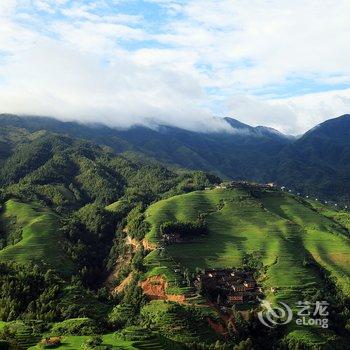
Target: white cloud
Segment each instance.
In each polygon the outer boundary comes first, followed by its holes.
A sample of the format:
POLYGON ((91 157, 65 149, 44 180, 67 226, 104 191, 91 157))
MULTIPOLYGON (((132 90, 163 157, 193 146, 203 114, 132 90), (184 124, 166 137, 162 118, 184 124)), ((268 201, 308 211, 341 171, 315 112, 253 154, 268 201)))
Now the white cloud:
POLYGON ((328 92, 312 93, 296 97, 276 100, 272 101, 273 106, 287 108, 295 114, 294 127, 289 126, 291 132, 297 133, 301 133, 328 119, 337 117, 344 114, 349 114, 350 108, 350 89, 345 89, 343 90, 337 90, 328 92))
POLYGON ((251 96, 236 96, 230 99, 228 103, 230 114, 246 123, 256 126, 259 125, 268 125, 286 133, 295 134, 300 134, 320 123, 328 119, 349 113, 350 109, 350 89, 338 90, 329 92, 311 93, 296 97, 280 99, 264 100, 251 96))
POLYGON ((6 73, 7 81, 6 87, 0 95, 0 104, 3 112, 25 114, 25 113, 56 116, 65 119, 77 119, 87 121, 98 121, 113 125, 125 127, 137 123, 150 123, 155 121, 184 127, 192 129, 202 128, 225 128, 225 123, 212 121, 211 114, 200 105, 203 98, 201 90, 197 83, 178 73, 168 69, 140 66, 125 58, 116 59, 109 64, 101 63, 97 55, 79 53, 52 40, 47 40, 42 42, 37 42, 37 46, 21 53, 21 60, 8 63, 5 68, 0 68, 0 74, 6 73))
POLYGON ((231 98, 228 103, 230 115, 252 126, 267 125, 286 133, 290 133, 296 129, 297 114, 286 104, 275 104, 269 101, 259 99, 253 96, 239 95, 231 98))
POLYGON ((143 11, 130 13, 118 11, 118 1, 101 0, 72 2, 65 0, 34 0, 31 7, 27 1, 3 0, 0 4, 0 53, 5 53, 0 58, 0 104, 3 112, 55 115, 63 118, 98 119, 117 125, 128 125, 153 118, 180 126, 194 128, 209 122, 208 118, 219 111, 226 111, 248 123, 268 125, 287 132, 300 133, 322 120, 350 110, 349 90, 339 91, 336 84, 346 87, 350 85, 350 47, 348 43, 350 2, 346 0, 303 1, 253 0, 248 2, 243 0, 147 0, 166 9, 157 17, 145 19, 143 11), (303 94, 293 80, 310 82, 310 86, 330 90, 321 94, 313 93, 298 97, 282 98, 286 92, 290 96, 303 94))
POLYGON ((348 19, 350 8, 350 1, 282 1, 236 1, 222 0, 218 1, 206 0, 192 0, 183 8, 186 17, 169 25, 169 33, 160 35, 160 40, 173 43, 181 47, 186 47, 199 52, 202 62, 212 66, 214 71, 220 73, 224 72, 226 79, 222 78, 213 83, 221 87, 260 88, 270 84, 284 83, 286 79, 294 76, 319 77, 341 75, 346 81, 350 82, 350 67, 347 62, 350 54, 350 49, 347 44, 350 25, 348 19))

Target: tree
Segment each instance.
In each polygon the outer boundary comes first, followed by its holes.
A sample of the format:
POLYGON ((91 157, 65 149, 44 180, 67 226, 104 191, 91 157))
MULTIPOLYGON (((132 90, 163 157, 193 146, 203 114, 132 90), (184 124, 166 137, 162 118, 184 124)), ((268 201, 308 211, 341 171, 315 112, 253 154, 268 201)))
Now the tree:
POLYGON ((96 347, 101 345, 103 341, 101 336, 97 335, 89 338, 84 342, 83 348, 87 350, 94 349, 96 347))
POLYGON ((255 349, 253 347, 253 343, 251 339, 249 337, 248 339, 241 341, 238 345, 234 347, 234 350, 251 350, 255 349))

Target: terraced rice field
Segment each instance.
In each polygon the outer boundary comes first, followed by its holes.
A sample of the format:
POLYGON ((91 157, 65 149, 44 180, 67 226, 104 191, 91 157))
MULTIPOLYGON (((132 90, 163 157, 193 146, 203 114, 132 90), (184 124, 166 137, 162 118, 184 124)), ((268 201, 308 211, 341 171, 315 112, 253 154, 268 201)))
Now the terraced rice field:
POLYGON ((194 242, 174 244, 165 247, 168 254, 176 261, 189 268, 232 267, 241 266, 243 256, 247 253, 259 254, 264 264, 268 269, 266 285, 270 287, 276 287, 288 293, 294 294, 294 289, 321 284, 317 271, 304 265, 304 260, 311 256, 323 267, 334 276, 345 293, 350 295, 350 242, 347 230, 332 220, 313 210, 311 206, 300 201, 296 197, 278 192, 266 192, 257 197, 252 197, 247 191, 232 189, 218 189, 210 191, 201 191, 174 197, 154 204, 146 211, 147 219, 153 227, 146 238, 152 242, 157 242, 159 225, 163 222, 172 220, 187 221, 195 221, 200 213, 208 213, 206 219, 209 230, 209 235, 194 242))
MULTIPOLYGON (((307 293, 311 295, 325 286, 320 273, 320 268, 326 270, 334 279, 346 297, 350 295, 350 243, 348 227, 315 209, 310 203, 287 193, 268 191, 251 194, 248 190, 228 189, 217 189, 205 191, 199 191, 170 198, 156 203, 149 207, 146 213, 148 221, 152 228, 146 238, 150 241, 160 245, 159 228, 160 224, 166 221, 195 221, 200 213, 207 213, 206 220, 209 230, 208 235, 193 242, 177 243, 166 246, 164 256, 193 271, 197 268, 240 267, 245 254, 249 253, 259 257, 266 268, 266 274, 260 282, 263 286, 266 297, 272 302, 281 301, 294 305, 296 301, 304 300, 307 293), (276 290, 273 294, 271 288, 276 290)), ((159 273, 163 269, 165 278, 175 270, 169 266, 163 265, 156 253, 152 252, 145 260, 152 268, 149 273, 159 273)), ((321 337, 310 327, 306 330, 293 330, 292 335, 297 331, 299 338, 304 336, 317 342, 321 337)), ((350 222, 350 214, 342 214, 342 222, 350 222)))
POLYGON ((301 229, 300 239, 305 250, 311 254, 314 260, 334 277, 338 285, 345 295, 350 295, 350 248, 349 231, 337 222, 332 220, 328 217, 321 215, 310 206, 297 200, 291 196, 276 196, 264 199, 263 202, 267 209, 287 220, 293 221, 301 229))
POLYGON ((16 229, 22 231, 22 236, 20 241, 15 244, 6 246, 4 249, 0 250, 0 261, 13 261, 23 264, 39 262, 43 262, 48 265, 57 269, 65 274, 70 274, 73 270, 73 264, 60 246, 60 242, 62 239, 58 223, 59 217, 49 209, 43 207, 35 203, 24 203, 14 200, 8 200, 5 204, 3 213, 1 214, 0 219, 9 231, 16 229))
MULTIPOLYGON (((128 335, 131 340, 123 340, 114 333, 102 335, 103 342, 102 345, 108 345, 113 347, 113 349, 124 350, 180 350, 183 348, 176 346, 172 347, 172 343, 168 342, 165 342, 155 334, 155 333, 143 330, 137 331, 133 331, 128 335)), ((72 350, 83 349, 84 344, 86 340, 90 338, 89 336, 72 336, 64 336, 62 339, 62 344, 55 348, 62 350, 72 350)), ((39 344, 28 348, 28 350, 37 350, 42 349, 39 344)))
POLYGON ((15 335, 16 342, 18 347, 18 350, 25 350, 34 345, 38 343, 42 336, 33 334, 32 329, 32 328, 24 324, 23 322, 19 321, 14 321, 16 322, 11 322, 7 323, 1 322, 0 325, 0 331, 5 325, 9 327, 10 331, 14 333, 15 335))
MULTIPOLYGON (((86 340, 90 338, 89 336, 75 336, 64 336, 62 339, 62 344, 55 348, 62 350, 72 350, 83 349, 83 345, 86 340)), ((114 334, 107 334, 102 336, 103 341, 103 345, 108 345, 115 346, 115 349, 128 350, 138 350, 132 344, 132 342, 128 341, 124 341, 116 338, 114 334)), ((28 350, 37 350, 42 349, 38 344, 29 348, 28 350)))

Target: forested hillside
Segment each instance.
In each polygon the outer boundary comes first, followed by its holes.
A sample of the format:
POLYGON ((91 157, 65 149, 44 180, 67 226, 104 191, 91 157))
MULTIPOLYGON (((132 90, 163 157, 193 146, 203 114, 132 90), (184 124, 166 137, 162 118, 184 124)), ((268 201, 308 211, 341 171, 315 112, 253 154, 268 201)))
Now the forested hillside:
POLYGON ((24 128, 32 132, 44 129, 57 133, 85 139, 110 147, 117 153, 137 154, 168 165, 185 168, 205 170, 230 178, 241 179, 261 180, 263 176, 267 178, 272 175, 268 172, 268 166, 275 164, 277 153, 286 145, 292 142, 292 138, 279 133, 275 130, 262 127, 254 128, 230 118, 226 118, 227 126, 227 132, 196 132, 169 126, 161 125, 153 128, 142 126, 135 126, 128 129, 117 129, 98 124, 83 125, 72 122, 63 122, 50 118, 22 117, 2 115, 0 119, 0 126, 10 126, 16 128, 24 128))
POLYGON ((343 201, 349 204, 350 184, 350 115, 343 115, 345 116, 329 120, 312 129, 295 142, 284 148, 279 155, 278 165, 276 169, 276 174, 274 178, 287 186, 293 186, 297 191, 320 196, 324 199, 332 199, 335 201, 343 201))
POLYGON ((326 121, 298 138, 284 135, 273 129, 262 127, 252 127, 231 118, 225 118, 227 125, 227 131, 213 132, 190 131, 166 125, 159 125, 152 128, 144 126, 135 126, 128 129, 118 129, 99 124, 81 124, 73 122, 62 122, 51 118, 23 117, 0 115, 0 128, 7 130, 5 134, 0 140, 0 145, 4 145, 0 151, 0 160, 8 155, 8 131, 15 138, 20 139, 23 134, 44 130, 76 138, 80 138, 110 147, 115 152, 130 157, 164 164, 168 166, 207 171, 227 179, 263 182, 275 182, 280 185, 289 186, 297 192, 317 196, 325 200, 339 201, 349 205, 350 188, 348 187, 350 175, 349 162, 350 119, 348 115, 326 121))

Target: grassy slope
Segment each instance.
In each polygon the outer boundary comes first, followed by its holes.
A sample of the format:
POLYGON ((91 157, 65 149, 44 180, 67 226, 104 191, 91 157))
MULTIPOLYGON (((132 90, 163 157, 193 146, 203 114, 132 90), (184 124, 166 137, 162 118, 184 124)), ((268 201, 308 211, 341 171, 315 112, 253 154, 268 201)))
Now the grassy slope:
POLYGON ((141 315, 153 320, 153 327, 159 328, 161 333, 166 335, 178 342, 183 343, 194 343, 208 340, 215 341, 216 335, 214 331, 210 328, 205 320, 206 317, 210 317, 214 320, 219 321, 219 318, 216 312, 209 308, 204 308, 200 307, 197 311, 202 315, 197 319, 197 323, 191 320, 191 316, 183 309, 173 303, 166 302, 162 300, 153 300, 142 308, 141 315))
POLYGON ((114 202, 111 204, 105 207, 106 210, 112 212, 118 212, 118 211, 123 205, 124 204, 122 200, 117 200, 119 201, 114 202))
POLYGON ((194 269, 198 267, 205 268, 212 267, 239 266, 245 253, 260 252, 264 265, 269 266, 267 285, 281 287, 280 290, 320 283, 316 272, 303 266, 303 259, 311 253, 313 257, 337 279, 345 294, 350 295, 349 277, 350 273, 350 241, 345 230, 333 221, 315 211, 309 206, 299 201, 295 197, 286 194, 270 192, 266 193, 260 198, 253 198, 243 190, 225 190, 199 191, 184 195, 174 197, 156 203, 147 209, 147 219, 153 227, 147 237, 152 242, 157 242, 157 228, 162 222, 173 219, 188 221, 195 220, 200 212, 208 212, 207 221, 211 234, 200 241, 186 244, 168 246, 167 250, 170 255, 187 267, 194 269), (220 205, 223 200, 224 206, 220 205))
MULTIPOLYGON (((9 322, 5 324, 3 323, 2 327, 3 329, 5 325, 8 327, 9 331, 14 333, 16 341, 19 345, 19 349, 26 349, 32 346, 37 343, 40 339, 42 337, 35 335, 32 334, 32 328, 26 325, 21 321, 12 321, 14 322, 9 322)), ((0 325, 0 331, 1 329, 1 323, 0 325)))
MULTIPOLYGON (((195 220, 199 212, 208 212, 207 221, 210 233, 206 238, 199 242, 167 246, 166 250, 174 260, 193 270, 197 267, 205 268, 212 267, 226 267, 241 266, 244 253, 259 253, 265 266, 268 266, 266 278, 263 282, 269 300, 282 300, 293 304, 297 301, 306 299, 303 294, 308 290, 313 291, 322 285, 318 271, 314 268, 303 264, 305 258, 311 254, 315 260, 333 276, 345 294, 350 296, 350 266, 349 262, 350 252, 350 240, 346 237, 347 231, 333 221, 317 212, 310 206, 287 194, 270 192, 262 194, 260 198, 255 198, 242 190, 227 190, 218 189, 210 191, 199 191, 157 202, 147 210, 147 219, 153 227, 146 239, 157 242, 157 228, 161 222, 174 219, 188 221, 195 220), (277 287, 277 294, 268 293, 270 287, 277 287)), ((311 326, 299 336, 314 341, 320 340, 319 334, 315 334, 311 326)), ((147 258, 161 264, 160 258, 156 261, 154 252, 147 258)), ((163 269, 159 265, 149 272, 155 274, 163 269)), ((171 273, 172 269, 164 269, 171 273)))
MULTIPOLYGON (((296 200, 291 196, 283 196, 277 195, 271 200, 265 200, 264 203, 268 209, 275 212, 285 219, 294 221, 302 230, 304 234, 301 237, 303 245, 311 254, 315 260, 333 276, 345 295, 350 296, 350 240, 348 235, 348 231, 336 222, 314 210, 311 206, 307 205, 296 200)), ((345 213, 349 218, 349 214, 345 213)))
MULTIPOLYGON (((113 349, 128 350, 180 350, 184 347, 168 340, 166 341, 162 338, 157 337, 156 335, 149 331, 146 333, 144 329, 139 332, 130 331, 129 338, 136 338, 133 340, 125 340, 121 339, 118 335, 113 333, 109 334, 102 335, 103 345, 113 346, 113 349), (140 335, 141 335, 141 339, 138 339, 140 335)), ((84 343, 87 339, 91 338, 91 336, 77 336, 72 335, 68 336, 64 336, 62 340, 62 344, 56 348, 58 349, 63 350, 72 350, 83 349, 84 343)), ((29 348, 28 350, 38 350, 43 348, 39 345, 37 345, 29 348)))
POLYGON ((270 266, 267 284, 276 287, 300 287, 306 284, 317 283, 317 276, 311 276, 302 269, 302 261, 304 257, 301 240, 299 238, 299 228, 283 219, 265 210, 260 203, 243 191, 231 190, 215 190, 211 191, 200 191, 162 201, 150 207, 147 213, 149 221, 152 225, 152 230, 149 235, 150 240, 156 240, 156 228, 161 222, 174 219, 190 221, 196 219, 199 212, 206 212, 213 211, 206 217, 210 232, 209 236, 200 242, 168 246, 167 250, 171 256, 193 270, 197 267, 203 268, 214 267, 229 267, 240 266, 245 253, 259 252, 265 265, 270 266), (218 211, 221 200, 226 204, 218 211))
POLYGON ((317 201, 309 200, 308 202, 310 203, 313 208, 323 215, 329 218, 343 226, 345 228, 349 230, 350 230, 350 215, 348 211, 340 210, 338 210, 333 207, 326 205, 324 205, 317 201))
POLYGON ((73 265, 63 250, 61 250, 58 243, 61 238, 58 228, 58 221, 59 217, 54 213, 48 209, 34 203, 22 203, 15 200, 8 200, 5 204, 4 210, 0 218, 4 221, 5 226, 14 225, 22 228, 22 239, 17 244, 8 246, 0 251, 0 260, 5 261, 14 261, 18 263, 24 264, 37 261, 43 261, 50 266, 55 268, 64 273, 69 274, 73 269, 73 265))
MULTIPOLYGON (((82 349, 85 341, 92 337, 86 336, 63 336, 62 346, 56 347, 61 350, 73 350, 82 349)), ((103 345, 111 345, 117 347, 118 349, 133 350, 138 349, 133 346, 132 342, 120 340, 115 337, 114 334, 108 334, 102 336, 103 340, 103 345)), ((42 349, 39 345, 27 349, 29 350, 33 350, 42 349)))

